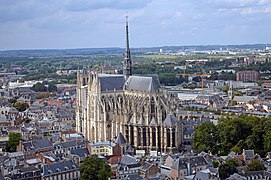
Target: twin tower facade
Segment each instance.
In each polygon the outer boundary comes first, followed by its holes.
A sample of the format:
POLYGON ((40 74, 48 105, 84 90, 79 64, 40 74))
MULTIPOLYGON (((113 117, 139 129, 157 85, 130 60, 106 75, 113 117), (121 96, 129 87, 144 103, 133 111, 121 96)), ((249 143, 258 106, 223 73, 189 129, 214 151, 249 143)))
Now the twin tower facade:
POLYGON ((181 142, 181 125, 175 116, 176 110, 174 104, 174 99, 171 94, 167 93, 161 86, 157 75, 151 75, 141 76, 132 74, 132 63, 130 54, 128 30, 128 21, 126 21, 126 44, 124 61, 123 66, 123 74, 104 74, 85 69, 80 70, 77 75, 77 97, 76 120, 76 131, 83 134, 86 140, 93 142, 110 141, 114 141, 119 134, 122 134, 128 144, 137 150, 155 151, 169 153, 177 152, 181 142))

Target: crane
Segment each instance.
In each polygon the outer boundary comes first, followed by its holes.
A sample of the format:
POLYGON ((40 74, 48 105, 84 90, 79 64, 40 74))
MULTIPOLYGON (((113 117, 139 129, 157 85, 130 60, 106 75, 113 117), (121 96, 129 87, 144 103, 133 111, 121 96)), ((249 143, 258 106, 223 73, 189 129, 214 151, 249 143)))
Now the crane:
POLYGON ((197 76, 201 77, 202 83, 202 91, 204 88, 204 77, 209 77, 212 75, 208 74, 188 74, 182 73, 184 74, 176 74, 176 76, 186 76, 199 77, 197 76))

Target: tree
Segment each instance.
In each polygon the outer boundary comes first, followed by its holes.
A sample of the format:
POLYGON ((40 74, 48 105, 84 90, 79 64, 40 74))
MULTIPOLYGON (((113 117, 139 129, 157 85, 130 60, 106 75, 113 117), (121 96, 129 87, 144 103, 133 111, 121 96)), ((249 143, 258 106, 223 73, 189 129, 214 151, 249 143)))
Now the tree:
POLYGON ((243 150, 244 148, 245 150, 245 144, 244 140, 241 139, 236 145, 231 148, 231 151, 233 151, 239 154, 241 154, 243 150))
POLYGON ((216 126, 213 123, 209 122, 204 122, 196 128, 194 135, 193 147, 196 151, 197 152, 205 151, 206 152, 210 151, 213 153, 217 153, 217 140, 218 142, 217 130, 216 126))
POLYGON ((37 82, 37 83, 33 85, 31 89, 37 92, 42 92, 47 91, 47 89, 45 85, 45 83, 43 83, 37 82))
POLYGON ((21 139, 21 134, 19 133, 12 132, 10 133, 9 134, 9 139, 7 143, 7 151, 10 152, 16 152, 16 149, 19 144, 19 142, 21 139))
POLYGON ((57 90, 57 86, 54 84, 56 83, 50 82, 48 84, 48 91, 51 92, 56 92, 57 90))
POLYGON ((79 166, 80 174, 80 180, 96 179, 99 180, 106 180, 112 175, 111 168, 105 161, 97 157, 99 156, 95 155, 92 155, 88 157, 87 157, 83 163, 79 166))
POLYGON ((22 102, 15 102, 14 104, 13 102, 13 107, 17 109, 17 110, 21 112, 24 111, 29 108, 29 107, 28 103, 22 102))
POLYGON ((225 162, 227 163, 225 163, 220 166, 219 167, 219 175, 220 179, 225 179, 232 175, 232 174, 237 173, 237 170, 235 165, 231 163, 225 162))
POLYGON ((263 163, 259 160, 255 159, 254 161, 253 159, 251 163, 247 165, 247 171, 255 171, 266 170, 266 168, 263 163))
POLYGON ((215 160, 213 160, 212 163, 213 168, 217 168, 219 165, 219 161, 215 160))

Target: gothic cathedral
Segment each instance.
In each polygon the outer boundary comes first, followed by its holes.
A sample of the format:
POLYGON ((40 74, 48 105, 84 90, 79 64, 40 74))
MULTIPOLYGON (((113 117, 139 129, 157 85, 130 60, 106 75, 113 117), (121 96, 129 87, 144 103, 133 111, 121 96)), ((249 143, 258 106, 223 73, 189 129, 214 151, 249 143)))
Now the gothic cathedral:
POLYGON ((80 70, 77 75, 77 97, 76 120, 76 131, 83 134, 86 140, 93 142, 110 141, 114 141, 119 134, 123 134, 125 141, 137 150, 155 151, 159 152, 172 153, 177 152, 182 140, 181 135, 181 124, 176 117, 176 109, 173 96, 160 86, 160 83, 157 75, 149 75, 141 76, 132 74, 132 63, 130 54, 128 30, 128 21, 126 21, 126 44, 124 61, 123 66, 123 74, 104 74, 84 69, 80 70))

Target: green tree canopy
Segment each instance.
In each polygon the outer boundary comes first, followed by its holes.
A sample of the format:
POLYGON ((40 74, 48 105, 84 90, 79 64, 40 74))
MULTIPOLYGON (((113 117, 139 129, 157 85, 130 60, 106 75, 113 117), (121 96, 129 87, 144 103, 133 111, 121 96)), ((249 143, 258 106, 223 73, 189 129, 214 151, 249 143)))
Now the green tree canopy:
POLYGON ((21 134, 19 133, 12 132, 10 133, 9 134, 9 139, 7 143, 7 151, 10 152, 16 152, 16 149, 19 144, 19 142, 21 138, 21 134))
POLYGON ((256 160, 252 160, 252 162, 250 164, 249 163, 247 167, 247 171, 255 171, 266 170, 266 168, 263 163, 259 160, 255 159, 256 160))
POLYGON ((219 120, 219 124, 216 126, 210 122, 206 123, 207 122, 203 123, 196 128, 194 135, 193 147, 195 151, 199 153, 202 151, 208 152, 209 150, 213 153, 218 153, 221 155, 226 155, 232 151, 241 154, 243 149, 254 149, 256 153, 257 153, 263 156, 270 150, 271 144, 271 118, 262 118, 247 116, 242 116, 235 118, 228 118, 219 120))
POLYGON ((209 122, 205 122, 196 128, 194 135, 194 140, 192 145, 194 149, 198 152, 204 151, 206 152, 210 151, 213 153, 217 153, 217 143, 218 139, 217 128, 213 123, 209 122))
POLYGON ((219 166, 219 175, 220 179, 225 179, 229 177, 231 175, 235 173, 237 173, 236 165, 234 163, 230 162, 227 162, 219 166))
POLYGON ((102 180, 106 180, 112 175, 111 168, 105 161, 97 157, 99 156, 96 155, 92 155, 88 157, 87 157, 83 163, 79 166, 80 174, 80 180, 86 180, 93 179, 102 180))
POLYGON ((29 107, 28 103, 22 102, 15 102, 14 104, 13 102, 13 107, 17 109, 17 110, 21 112, 24 111, 29 108, 29 107))
POLYGON ((37 83, 33 85, 31 89, 37 92, 42 92, 47 91, 47 89, 45 85, 45 83, 43 83, 37 82, 37 83))

